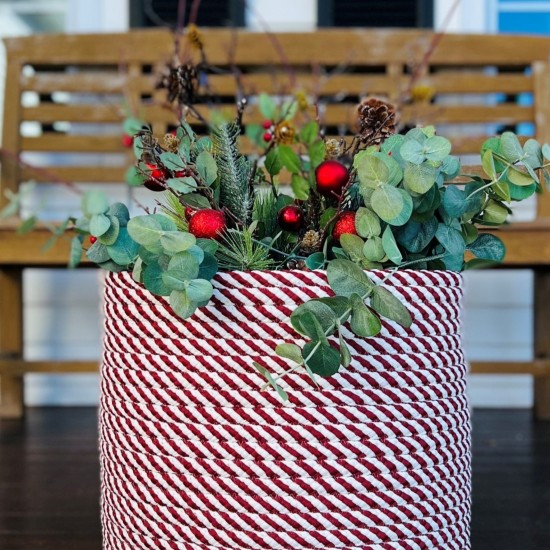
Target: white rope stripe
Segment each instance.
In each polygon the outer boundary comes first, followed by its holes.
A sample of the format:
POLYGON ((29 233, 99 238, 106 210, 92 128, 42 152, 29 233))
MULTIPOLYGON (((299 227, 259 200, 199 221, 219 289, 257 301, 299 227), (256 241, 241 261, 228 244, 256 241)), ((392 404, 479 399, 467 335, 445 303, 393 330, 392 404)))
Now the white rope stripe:
MULTIPOLYGON (((262 497, 278 496, 299 497, 307 496, 313 486, 318 497, 336 495, 343 500, 350 494, 364 495, 369 489, 383 495, 388 491, 401 491, 409 489, 420 492, 427 496, 432 485, 436 483, 443 483, 449 492, 457 490, 454 479, 469 479, 470 462, 468 456, 454 462, 433 468, 426 468, 416 471, 410 470, 398 475, 394 473, 371 476, 359 476, 345 480, 339 479, 338 485, 319 478, 288 478, 280 481, 276 494, 273 484, 267 479, 256 479, 255 484, 255 495, 262 497)), ((249 493, 249 478, 229 477, 213 477, 209 476, 199 477, 175 473, 167 468, 161 468, 162 477, 171 483, 182 484, 186 487, 186 493, 211 494, 219 496, 227 494, 245 500, 254 500, 254 496, 249 493)), ((127 469, 150 477, 151 471, 142 469, 141 457, 137 454, 127 453, 104 445, 102 449, 105 454, 106 462, 112 465, 124 458, 127 469)), ((469 483, 464 483, 464 487, 469 487, 469 483)), ((157 459, 152 462, 158 464, 157 459)))
POLYGON ((125 273, 108 276, 105 293, 106 329, 100 421, 104 550, 139 548, 281 550, 315 548, 355 550, 469 549, 470 442, 469 413, 464 393, 466 367, 460 340, 461 277, 450 272, 400 272, 386 279, 387 272, 368 273, 405 304, 415 321, 409 330, 385 319, 380 336, 362 340, 345 331, 355 361, 330 379, 322 379, 319 391, 302 371, 288 375, 284 381, 292 400, 284 405, 272 391, 257 391, 263 380, 250 366, 255 359, 276 373, 287 367, 287 362, 274 354, 274 347, 283 340, 304 343, 287 322, 295 306, 311 298, 331 295, 323 272, 224 273, 215 277, 213 301, 184 323, 173 315, 165 298, 152 296, 125 273))
MULTIPOLYGON (((154 534, 157 534, 157 526, 166 533, 175 535, 174 540, 181 540, 202 543, 213 540, 231 544, 233 548, 254 548, 260 550, 265 547, 262 542, 253 542, 252 532, 244 529, 235 531, 236 526, 231 523, 221 529, 212 529, 204 527, 190 527, 179 523, 171 514, 172 509, 155 506, 146 506, 138 507, 131 501, 118 498, 109 491, 105 491, 106 500, 105 505, 117 505, 129 508, 136 517, 141 520, 141 525, 153 526, 154 534), (238 540, 240 546, 235 546, 235 536, 238 540), (229 538, 232 533, 233 539, 229 538)), ((411 537, 417 533, 426 534, 421 522, 412 521, 407 525, 398 524, 393 527, 399 534, 385 526, 379 527, 373 532, 367 528, 357 528, 352 531, 338 530, 338 536, 345 539, 338 538, 329 530, 305 531, 263 531, 267 536, 268 532, 273 538, 278 538, 289 546, 274 546, 281 549, 290 548, 315 547, 317 536, 326 539, 337 548, 349 546, 355 540, 355 545, 367 542, 372 544, 381 543, 391 540, 396 541, 398 536, 411 537), (302 543, 298 547, 296 537, 302 543)), ((465 513, 467 505, 450 510, 434 518, 437 522, 430 533, 437 536, 438 530, 448 528, 456 520, 456 516, 460 516, 465 513)), ((142 533, 150 535, 146 527, 142 533)))
POLYGON ((160 502, 178 503, 182 506, 208 511, 254 512, 260 513, 277 511, 283 509, 298 512, 314 511, 325 512, 337 509, 341 512, 367 510, 425 502, 431 499, 437 499, 455 502, 469 498, 469 481, 465 473, 457 476, 435 481, 431 484, 404 487, 398 490, 389 490, 354 493, 347 493, 343 499, 342 495, 326 494, 309 495, 303 489, 295 494, 286 489, 282 494, 273 495, 262 492, 251 498, 247 492, 239 491, 228 492, 223 490, 223 486, 211 480, 211 485, 200 479, 192 487, 192 491, 179 477, 153 472, 145 472, 140 469, 109 462, 109 471, 114 478, 131 486, 136 486, 146 493, 150 493, 153 500, 160 502))

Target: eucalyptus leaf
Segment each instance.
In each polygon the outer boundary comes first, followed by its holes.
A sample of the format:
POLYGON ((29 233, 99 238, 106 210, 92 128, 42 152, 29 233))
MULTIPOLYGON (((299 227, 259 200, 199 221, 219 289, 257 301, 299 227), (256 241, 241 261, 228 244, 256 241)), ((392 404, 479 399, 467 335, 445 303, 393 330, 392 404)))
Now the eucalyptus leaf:
POLYGON ((357 155, 354 160, 354 166, 357 171, 357 175, 361 186, 364 186, 375 189, 381 185, 388 183, 390 176, 390 171, 385 162, 379 157, 362 152, 357 155))
POLYGON ((311 254, 306 258, 305 262, 307 268, 311 270, 322 269, 326 262, 325 255, 321 252, 318 252, 311 254))
POLYGON ((299 305, 292 313, 290 319, 293 328, 298 332, 313 339, 319 339, 319 326, 323 334, 332 334, 336 329, 338 318, 334 311, 328 305, 316 300, 312 300, 299 305))
POLYGON ((108 212, 109 215, 114 216, 118 219, 120 227, 126 227, 130 217, 129 211, 126 205, 120 202, 116 202, 111 205, 108 212))
POLYGON ((409 221, 396 235, 397 242, 406 250, 411 253, 419 253, 426 248, 435 236, 436 231, 438 227, 438 223, 437 218, 433 217, 424 222, 409 221))
POLYGON ((124 178, 125 182, 130 186, 135 187, 143 185, 149 178, 149 175, 136 166, 132 165, 126 170, 124 178))
POLYGON ((76 267, 80 262, 82 255, 83 248, 82 245, 82 237, 77 235, 72 238, 71 240, 68 267, 72 268, 76 267))
POLYGON ((467 212, 475 212, 480 210, 482 206, 482 194, 467 190, 463 190, 459 187, 455 185, 447 185, 443 194, 443 206, 445 210, 450 216, 458 218, 465 214, 467 212))
POLYGON ((339 343, 340 359, 340 363, 345 369, 350 365, 352 361, 352 357, 349 348, 346 343, 341 333, 339 333, 339 343))
POLYGON ((109 210, 109 204, 107 196, 103 191, 97 190, 92 190, 84 193, 81 203, 81 207, 84 214, 88 217, 104 214, 109 210))
POLYGON ((330 286, 337 296, 341 296, 348 297, 355 293, 362 297, 369 295, 372 291, 375 285, 367 276, 362 269, 352 262, 344 259, 337 259, 329 262, 327 268, 327 278, 330 286))
POLYGON ((361 206, 356 212, 355 225, 358 235, 364 238, 379 236, 381 232, 381 228, 380 219, 376 213, 369 209, 361 206))
POLYGON ((198 307, 196 303, 191 301, 185 291, 173 290, 170 294, 169 302, 174 312, 179 316, 184 319, 189 318, 195 312, 198 307))
POLYGON ((504 243, 497 237, 494 235, 485 233, 480 235, 473 243, 468 246, 468 250, 472 252, 478 259, 489 260, 499 262, 503 260, 506 253, 506 249, 504 243))
POLYGON ((199 264, 193 255, 187 251, 185 251, 177 254, 171 258, 168 265, 168 269, 174 273, 176 277, 183 281, 189 281, 197 278, 199 273, 199 264))
POLYGON ((368 261, 374 262, 378 262, 383 260, 386 255, 382 241, 382 238, 378 236, 374 236, 369 238, 368 238, 364 245, 363 250, 363 254, 368 261))
POLYGON ((218 271, 218 262, 216 258, 211 254, 205 251, 204 257, 200 265, 199 270, 197 277, 201 279, 211 280, 215 276, 218 271))
POLYGON ((284 358, 289 359, 294 362, 298 364, 302 364, 303 360, 301 352, 301 348, 295 344, 289 343, 283 343, 277 345, 275 349, 276 354, 284 358))
POLYGON ((126 266, 131 264, 137 259, 139 248, 139 244, 132 239, 128 232, 127 228, 120 228, 118 236, 115 242, 106 248, 110 257, 115 263, 122 266, 126 266))
POLYGON ((164 281, 163 276, 164 272, 157 263, 153 263, 151 264, 145 265, 142 271, 142 282, 147 289, 154 294, 162 296, 169 296, 172 290, 164 281))
POLYGON ((399 299, 386 289, 378 285, 374 287, 370 303, 372 308, 380 315, 396 322, 405 328, 409 328, 412 324, 413 320, 409 312, 399 299))
POLYGON ((120 223, 118 218, 114 216, 109 215, 110 224, 108 230, 99 237, 99 239, 102 243, 106 245, 110 245, 114 244, 118 237, 120 229, 120 223))
POLYGON ((328 344, 309 342, 304 347, 302 351, 302 355, 306 364, 314 374, 317 374, 323 377, 330 377, 338 372, 340 365, 340 353, 328 344))
POLYGON ((86 252, 86 257, 92 262, 98 264, 108 261, 110 257, 106 246, 101 243, 100 241, 96 241, 86 252))
POLYGON ((196 238, 191 233, 179 231, 165 231, 160 238, 160 243, 163 249, 170 255, 187 250, 196 244, 196 238))
POLYGON ((352 234, 347 233, 340 236, 340 243, 342 247, 352 261, 357 262, 361 260, 364 256, 363 253, 364 241, 359 236, 352 234))
POLYGON ((341 324, 345 323, 349 316, 351 312, 351 307, 350 302, 348 298, 343 296, 333 296, 320 298, 314 300, 322 303, 330 307, 333 311, 341 324))
POLYGON ((380 333, 382 326, 379 317, 365 305, 363 301, 358 295, 355 294, 350 297, 352 308, 352 312, 350 324, 350 328, 355 335, 365 338, 375 336, 380 333))
POLYGON ((422 144, 415 140, 408 139, 404 141, 399 151, 402 158, 406 161, 410 163, 420 165, 426 158, 423 148, 422 144))
POLYGON ((427 159, 427 160, 438 163, 442 162, 449 154, 451 150, 451 144, 449 140, 443 137, 434 135, 426 140, 423 145, 423 151, 427 159))
POLYGON ((371 197, 371 205, 373 210, 381 219, 390 224, 397 226, 404 225, 411 217, 413 206, 412 200, 410 196, 405 190, 394 187, 390 185, 383 185, 375 190, 371 197))
POLYGON ((501 150, 502 154, 509 162, 514 163, 518 161, 523 155, 523 149, 516 135, 512 132, 505 132, 501 135, 500 140, 501 150))
POLYGON ((407 162, 405 166, 403 178, 405 187, 412 192, 420 194, 424 194, 430 190, 434 186, 437 176, 436 169, 432 166, 426 163, 418 164, 407 162))
POLYGON ((282 388, 273 378, 269 371, 262 366, 258 363, 254 361, 253 365, 256 369, 266 380, 268 384, 274 388, 283 401, 288 401, 289 397, 286 391, 282 389, 282 388))
POLYGON ((189 299, 193 302, 197 302, 199 303, 209 301, 213 294, 213 287, 210 281, 202 279, 196 279, 189 282, 186 288, 187 295, 189 299))
POLYGON ((158 214, 151 214, 132 218, 128 223, 128 231, 131 237, 138 243, 152 252, 160 253, 162 250, 162 246, 159 241, 166 231, 176 231, 177 228, 174 222, 168 217, 158 214))
POLYGON ((96 237, 100 237, 108 231, 111 225, 111 219, 107 215, 103 214, 93 214, 90 218, 90 234, 96 237))
POLYGON ((390 261, 397 265, 401 264, 403 258, 396 241, 391 228, 389 224, 384 231, 382 237, 382 245, 384 250, 390 261))

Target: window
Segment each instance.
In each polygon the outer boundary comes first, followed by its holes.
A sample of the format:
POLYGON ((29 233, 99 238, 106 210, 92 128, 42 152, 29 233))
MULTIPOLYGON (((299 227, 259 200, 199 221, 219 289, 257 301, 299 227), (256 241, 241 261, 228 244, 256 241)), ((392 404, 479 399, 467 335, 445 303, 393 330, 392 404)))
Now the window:
MULTIPOLYGON (((130 0, 130 17, 131 27, 149 27, 168 26, 175 27, 177 23, 178 0, 130 0)), ((240 27, 244 26, 244 2, 237 0, 201 0, 196 23, 200 26, 207 27, 235 26, 240 27)), ((187 0, 186 5, 185 22, 189 21, 191 9, 193 4, 192 0, 187 0)))
POLYGON ((433 27, 433 0, 386 0, 382 3, 378 0, 318 0, 318 27, 325 27, 331 26, 340 27, 433 27))

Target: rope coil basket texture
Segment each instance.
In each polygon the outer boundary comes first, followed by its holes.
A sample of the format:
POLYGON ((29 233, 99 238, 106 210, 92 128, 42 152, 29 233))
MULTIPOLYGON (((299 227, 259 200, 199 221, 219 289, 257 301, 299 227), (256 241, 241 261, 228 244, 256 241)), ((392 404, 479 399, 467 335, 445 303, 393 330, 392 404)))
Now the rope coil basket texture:
POLYGON ((283 403, 274 391, 258 391, 264 380, 251 366, 254 359, 274 371, 289 366, 273 350, 282 340, 303 342, 288 322, 291 311, 308 299, 332 294, 323 271, 225 272, 214 278, 215 295, 210 303, 184 322, 171 311, 166 299, 152 295, 126 273, 108 274, 105 291, 106 331, 104 346, 100 424, 104 550, 336 549, 355 550, 469 549, 470 496, 471 492, 469 411, 465 393, 466 368, 460 337, 461 276, 444 271, 400 271, 387 278, 387 271, 368 272, 374 282, 381 283, 405 304, 415 320, 409 330, 385 319, 380 336, 364 339, 345 334, 354 359, 351 366, 329 379, 319 379, 322 388, 317 390, 305 373, 297 371, 285 378, 291 401, 283 403))

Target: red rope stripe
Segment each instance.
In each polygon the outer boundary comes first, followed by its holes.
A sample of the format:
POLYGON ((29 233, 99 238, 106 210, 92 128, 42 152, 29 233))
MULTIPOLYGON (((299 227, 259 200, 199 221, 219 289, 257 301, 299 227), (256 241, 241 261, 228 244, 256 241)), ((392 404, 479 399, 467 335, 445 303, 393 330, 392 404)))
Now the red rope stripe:
POLYGON ((354 358, 351 366, 330 379, 320 379, 321 389, 317 389, 303 372, 292 373, 282 382, 292 401, 283 404, 273 391, 258 391, 263 379, 250 365, 255 360, 277 373, 289 367, 273 350, 280 341, 305 342, 289 325, 288 315, 306 299, 332 295, 323 272, 291 271, 287 272, 237 272, 218 274, 214 281, 214 299, 186 322, 175 317, 165 298, 152 296, 126 273, 108 275, 105 292, 106 332, 103 360, 100 426, 102 473, 102 516, 105 550, 174 548, 180 550, 278 549, 407 550, 469 550, 470 484, 470 440, 469 411, 464 392, 466 368, 460 340, 461 277, 449 272, 401 271, 397 272, 373 271, 368 275, 404 302, 415 322, 408 330, 384 319, 381 335, 363 340, 344 330, 354 358))

